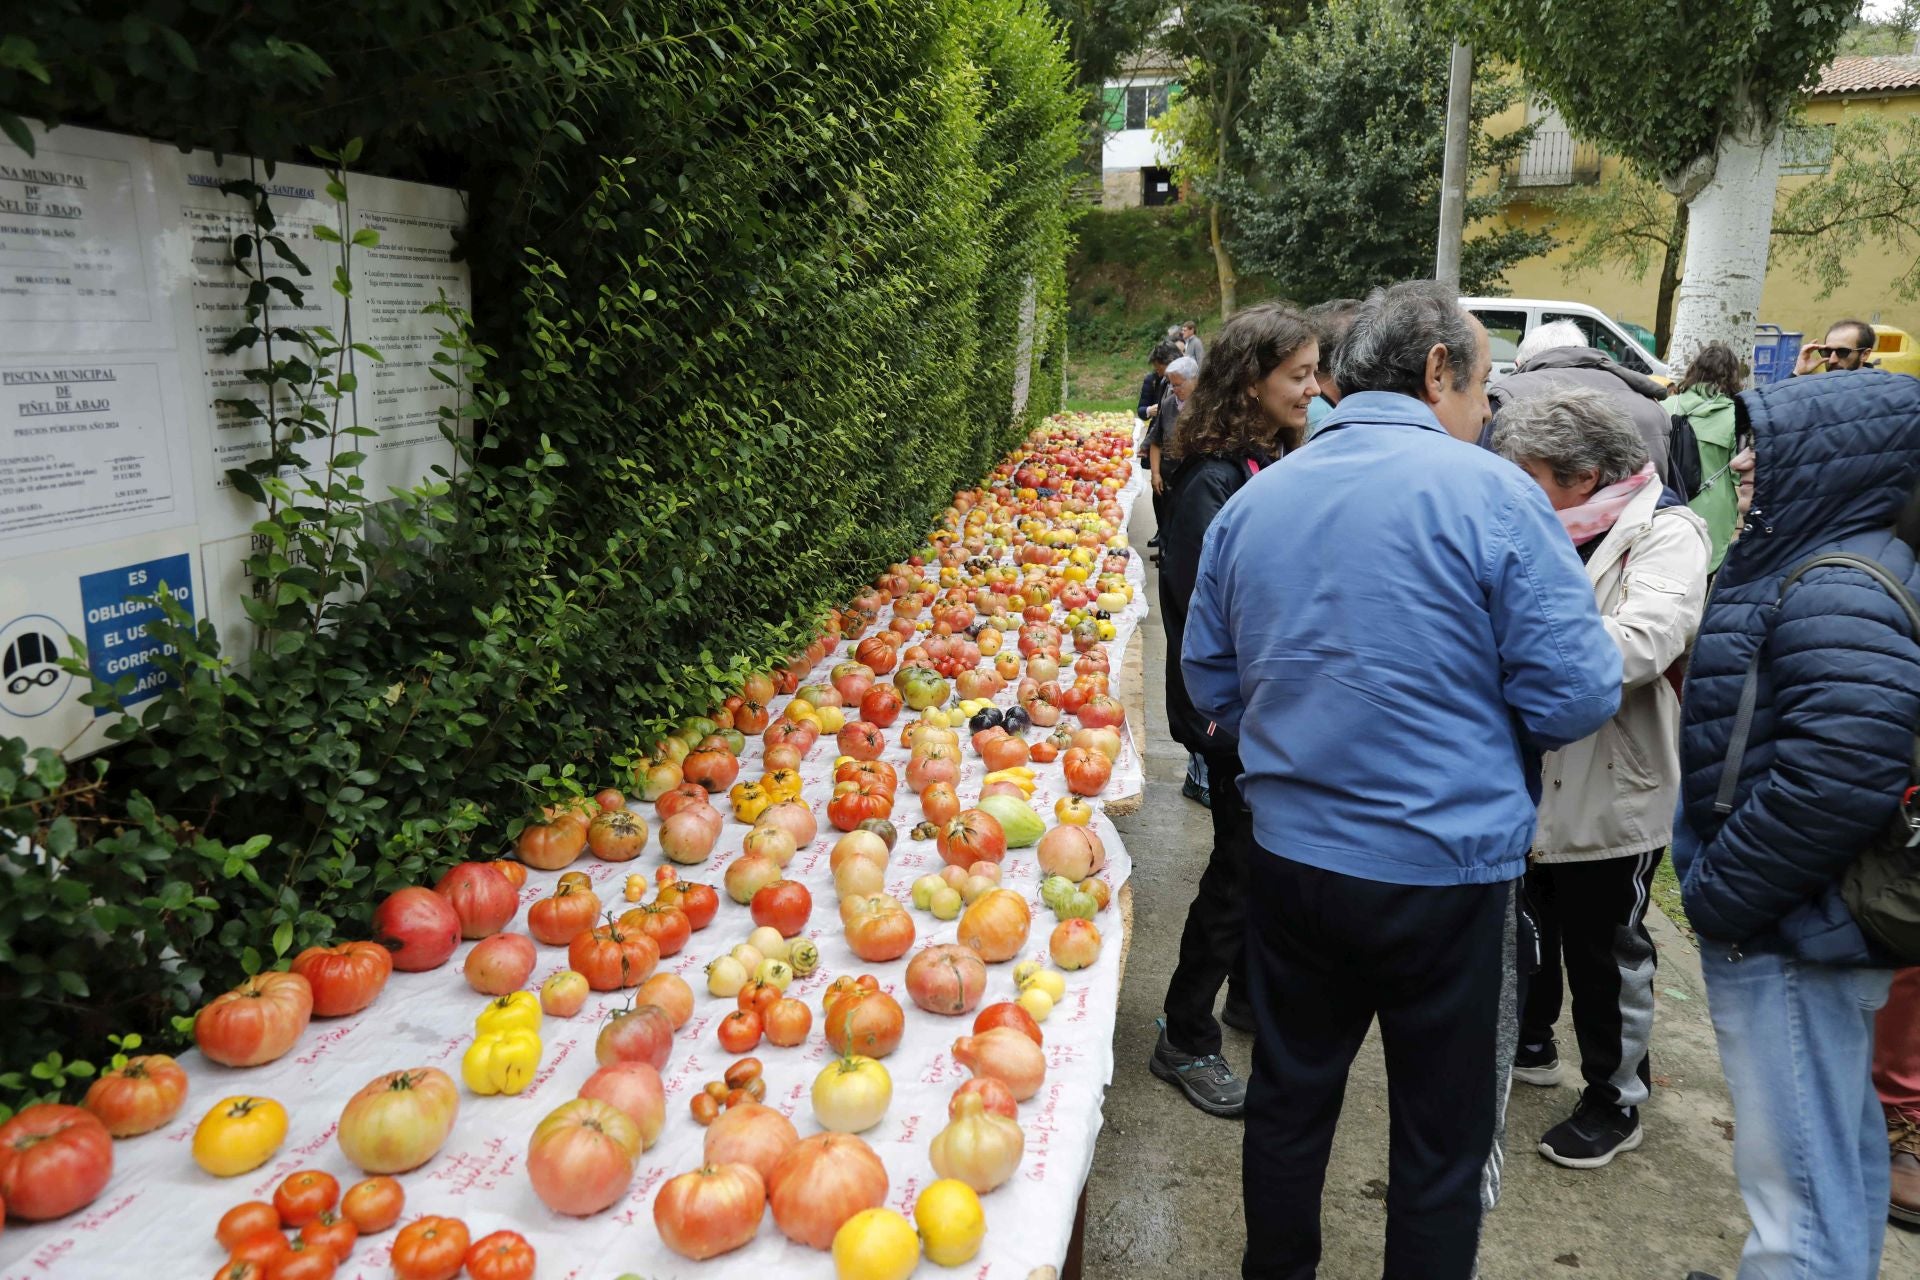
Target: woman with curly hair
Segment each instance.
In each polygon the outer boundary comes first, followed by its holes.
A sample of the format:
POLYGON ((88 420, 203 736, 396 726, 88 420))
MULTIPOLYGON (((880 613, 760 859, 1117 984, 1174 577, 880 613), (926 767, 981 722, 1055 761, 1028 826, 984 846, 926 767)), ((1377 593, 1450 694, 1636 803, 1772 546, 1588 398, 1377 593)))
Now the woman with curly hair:
POLYGON ((1253 841, 1249 811, 1239 791, 1240 762, 1234 738, 1195 713, 1180 672, 1181 638, 1207 528, 1227 501, 1260 469, 1301 444, 1309 405, 1316 392, 1318 349, 1313 329, 1299 312, 1270 303, 1235 314, 1217 338, 1166 447, 1172 461, 1159 583, 1160 606, 1168 640, 1167 701, 1172 736, 1206 761, 1216 842, 1184 926, 1178 963, 1168 985, 1160 1034, 1149 1064, 1154 1074, 1178 1086, 1195 1106, 1212 1115, 1237 1116, 1244 1107, 1245 1086, 1220 1056, 1221 1032, 1212 1010, 1223 982, 1229 986, 1224 1014, 1227 1024, 1250 1031, 1253 1025, 1243 979, 1244 873, 1253 841))

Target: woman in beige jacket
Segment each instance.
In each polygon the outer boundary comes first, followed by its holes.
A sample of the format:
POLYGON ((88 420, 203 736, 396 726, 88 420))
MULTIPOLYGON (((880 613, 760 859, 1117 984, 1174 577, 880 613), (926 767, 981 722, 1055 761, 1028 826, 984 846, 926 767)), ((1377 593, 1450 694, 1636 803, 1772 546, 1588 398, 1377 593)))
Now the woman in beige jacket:
POLYGON ((1496 422, 1492 448, 1529 472, 1546 492, 1587 566, 1600 614, 1623 655, 1621 710, 1597 734, 1543 757, 1539 820, 1525 888, 1541 941, 1541 968, 1528 987, 1514 1075, 1528 1083, 1551 1087, 1562 1078, 1552 1031, 1561 1011, 1563 959, 1586 1089, 1573 1115, 1542 1137, 1540 1152, 1568 1168, 1596 1168, 1641 1143, 1638 1106, 1648 1097, 1655 951, 1645 923, 1651 879, 1670 838, 1680 781, 1678 753, 1679 699, 1670 673, 1691 645, 1703 613, 1711 542, 1704 522, 1659 481, 1638 429, 1610 396, 1570 385, 1505 406, 1496 422))

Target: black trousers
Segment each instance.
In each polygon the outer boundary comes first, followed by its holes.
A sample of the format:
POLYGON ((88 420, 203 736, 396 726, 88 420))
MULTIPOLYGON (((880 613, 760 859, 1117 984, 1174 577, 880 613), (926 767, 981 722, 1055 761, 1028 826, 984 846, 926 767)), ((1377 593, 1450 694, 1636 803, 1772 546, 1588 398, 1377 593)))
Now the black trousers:
POLYGON ((1246 870, 1253 848, 1251 817, 1238 786, 1242 766, 1236 753, 1206 753, 1215 844, 1185 919, 1177 965, 1168 983, 1164 1004, 1168 1037, 1175 1049, 1199 1056, 1219 1053, 1222 1032, 1212 1010, 1223 982, 1229 983, 1229 999, 1246 999, 1246 870))
POLYGON ((1481 1194, 1505 1083, 1497 1049, 1504 972, 1510 971, 1510 918, 1516 896, 1512 883, 1437 887, 1391 885, 1354 878, 1293 862, 1256 847, 1249 868, 1247 965, 1258 1029, 1246 1111, 1243 1168, 1247 1247, 1241 1274, 1248 1280, 1313 1280, 1321 1252, 1321 1199, 1327 1162, 1352 1060, 1377 1015, 1387 1062, 1391 1133, 1384 1280, 1467 1280, 1474 1272, 1482 1214, 1481 1194))
POLYGON ((1540 934, 1542 964, 1528 986, 1521 1021, 1521 1043, 1537 1045, 1549 1042, 1562 1009, 1563 991, 1571 991, 1573 1022, 1588 1098, 1619 1107, 1636 1107, 1646 1100, 1650 1087, 1649 1043, 1654 1011, 1655 948, 1645 924, 1652 880, 1663 851, 1586 862, 1533 864, 1526 875, 1526 894, 1540 934))

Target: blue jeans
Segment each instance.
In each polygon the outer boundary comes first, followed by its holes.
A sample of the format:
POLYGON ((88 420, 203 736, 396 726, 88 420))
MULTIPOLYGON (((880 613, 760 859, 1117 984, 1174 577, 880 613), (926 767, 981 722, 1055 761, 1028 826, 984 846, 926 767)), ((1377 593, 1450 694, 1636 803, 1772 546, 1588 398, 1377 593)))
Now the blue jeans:
POLYGON ((1190 751, 1188 755, 1187 780, 1202 789, 1209 789, 1209 771, 1206 758, 1199 753, 1190 751))
POLYGON ((1886 1225, 1890 1177, 1885 1121, 1870 1076, 1875 1012, 1886 1002, 1891 971, 1832 968, 1765 953, 1730 958, 1727 945, 1701 939, 1701 958, 1718 1046, 1736 1112, 1734 1167, 1753 1226, 1742 1255, 1739 1280, 1874 1280, 1878 1275, 1886 1225))

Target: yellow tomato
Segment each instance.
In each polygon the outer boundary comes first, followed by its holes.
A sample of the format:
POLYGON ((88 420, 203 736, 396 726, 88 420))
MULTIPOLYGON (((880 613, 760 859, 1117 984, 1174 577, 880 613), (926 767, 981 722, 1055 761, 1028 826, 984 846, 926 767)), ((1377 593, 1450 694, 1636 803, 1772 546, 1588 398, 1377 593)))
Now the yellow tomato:
POLYGON ((810 716, 814 709, 810 702, 796 697, 789 703, 784 712, 784 718, 792 720, 800 720, 810 716))
POLYGON ((1043 968, 1030 977, 1023 986, 1041 990, 1056 1004, 1064 998, 1066 987, 1064 976, 1057 970, 1043 968))
POLYGON ((1092 808, 1084 798, 1076 796, 1066 796, 1057 801, 1054 807, 1056 818, 1060 824, 1082 826, 1089 824, 1092 816, 1092 808))
POLYGON ((1015 1002, 1037 1022, 1044 1022, 1052 1012, 1054 1001, 1050 994, 1036 981, 1022 988, 1015 1002))
POLYGON ((777 769, 769 772, 762 778, 759 784, 766 792, 770 799, 776 804, 798 799, 802 790, 803 780, 797 771, 790 769, 777 769))
POLYGON ((840 707, 824 706, 815 710, 814 717, 820 725, 824 734, 837 734, 846 724, 844 711, 840 707))
POLYGON ((275 1153, 285 1138, 289 1126, 286 1111, 277 1101, 260 1097, 236 1096, 223 1099, 207 1112, 195 1130, 192 1145, 192 1157, 207 1172, 218 1177, 232 1177, 260 1167, 275 1153))
POLYGON ((523 1028, 515 1028, 503 1032, 478 1035, 462 1058, 462 1076, 469 1089, 479 1096, 517 1095, 530 1083, 541 1059, 542 1043, 537 1033, 523 1028))
POLYGON ((518 1029, 537 1031, 541 1025, 542 1013, 538 997, 531 991, 521 990, 490 1000, 476 1019, 476 1034, 491 1035, 518 1029))
POLYGON ((951 1267, 967 1262, 978 1252, 986 1231, 984 1212, 978 1196, 971 1187, 957 1179, 948 1178, 936 1181, 920 1194, 914 1208, 914 1221, 925 1244, 927 1258, 938 1265, 951 1267))
POLYGON ((896 1211, 884 1208, 869 1208, 856 1214, 840 1227, 833 1239, 832 1252, 838 1280, 904 1280, 914 1272, 920 1260, 920 1242, 913 1225, 896 1211))
POLYGON ((751 826, 774 801, 761 783, 737 783, 728 792, 735 818, 751 826))

